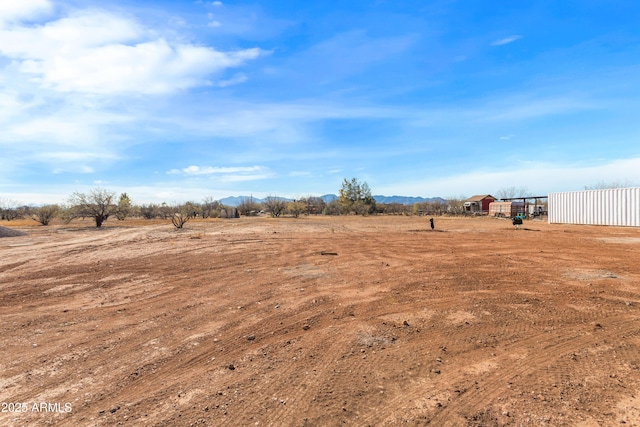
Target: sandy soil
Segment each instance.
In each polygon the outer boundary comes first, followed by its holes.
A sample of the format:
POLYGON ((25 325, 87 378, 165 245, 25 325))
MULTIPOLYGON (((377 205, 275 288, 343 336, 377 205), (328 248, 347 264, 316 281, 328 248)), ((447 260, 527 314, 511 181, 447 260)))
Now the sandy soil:
POLYGON ((0 426, 52 425, 69 426, 281 426, 393 425, 474 426, 639 426, 640 420, 640 228, 557 225, 529 220, 517 230, 506 220, 435 218, 436 230, 431 231, 426 217, 250 218, 188 222, 184 231, 176 231, 168 222, 108 221, 103 229, 94 229, 89 221, 47 227, 21 226, 29 236, 0 238, 0 426))

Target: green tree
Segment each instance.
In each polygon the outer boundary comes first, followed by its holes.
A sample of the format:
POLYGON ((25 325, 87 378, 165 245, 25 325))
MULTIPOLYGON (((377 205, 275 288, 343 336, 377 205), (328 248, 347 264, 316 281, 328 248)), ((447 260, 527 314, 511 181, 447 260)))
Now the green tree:
POLYGON ((132 206, 130 197, 126 193, 122 193, 119 199, 116 212, 115 214, 118 220, 125 220, 127 216, 131 214, 132 210, 132 206))
POLYGON ((288 213, 297 218, 303 213, 307 210, 307 204, 302 200, 295 200, 293 201, 288 203, 287 208, 288 213))
POLYGON ((375 201, 372 196, 370 188, 366 182, 359 182, 356 178, 352 178, 350 181, 345 178, 343 181, 342 186, 339 192, 339 200, 345 211, 364 215, 371 213, 375 210, 375 201))

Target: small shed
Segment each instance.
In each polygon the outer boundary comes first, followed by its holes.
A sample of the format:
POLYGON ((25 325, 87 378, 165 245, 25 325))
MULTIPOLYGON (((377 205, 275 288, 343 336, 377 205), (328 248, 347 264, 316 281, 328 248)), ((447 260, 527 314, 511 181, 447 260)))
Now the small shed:
POLYGON ((476 195, 466 200, 464 204, 464 209, 465 213, 469 213, 486 214, 490 211, 489 207, 490 203, 495 202, 496 198, 490 195, 476 195))

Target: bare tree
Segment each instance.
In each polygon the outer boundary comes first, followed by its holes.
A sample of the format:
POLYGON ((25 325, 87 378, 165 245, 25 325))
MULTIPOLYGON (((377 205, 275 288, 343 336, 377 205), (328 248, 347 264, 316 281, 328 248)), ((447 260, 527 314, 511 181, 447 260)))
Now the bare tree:
POLYGON ((11 200, 0 199, 0 218, 5 220, 10 221, 21 218, 24 214, 24 210, 18 207, 19 203, 11 200))
POLYGON ((191 202, 186 202, 185 204, 179 205, 174 206, 174 212, 171 218, 172 224, 178 229, 182 229, 186 223, 197 215, 197 213, 195 209, 195 205, 191 202))
POLYGON ((639 185, 628 180, 623 181, 625 182, 618 181, 608 182, 600 181, 593 185, 584 187, 585 190, 611 189, 623 188, 638 187, 639 185))
POLYGON ((102 189, 98 188, 87 194, 76 192, 68 199, 71 206, 71 215, 73 218, 82 217, 90 217, 94 219, 97 227, 101 227, 104 221, 108 219, 110 215, 114 214, 117 210, 117 206, 114 202, 115 193, 102 189))
POLYGON ((158 214, 158 218, 159 217, 163 219, 168 219, 172 217, 174 212, 175 212, 175 207, 169 205, 165 202, 163 202, 160 206, 159 205, 157 210, 158 214))
POLYGON ((260 204, 255 201, 252 196, 249 198, 244 198, 241 203, 237 207, 238 211, 241 215, 248 216, 253 215, 260 210, 260 204))
POLYGON ((285 210, 287 206, 286 202, 281 198, 274 196, 268 196, 263 202, 263 206, 265 210, 269 211, 272 217, 279 217, 285 210))
POLYGON ((45 205, 38 208, 33 209, 30 214, 31 218, 38 222, 44 226, 48 226, 51 221, 59 214, 60 208, 58 205, 45 205))
POLYGON ((451 197, 446 200, 446 211, 451 214, 456 215, 460 215, 464 213, 464 203, 467 197, 463 196, 458 196, 456 197, 451 197))
POLYGON ((309 196, 305 198, 301 198, 299 201, 304 203, 306 206, 306 213, 309 215, 316 214, 322 214, 326 204, 325 202, 321 197, 309 196))
POLYGON ((517 187, 513 186, 511 187, 504 187, 498 190, 496 194, 498 198, 502 200, 514 198, 519 197, 526 197, 530 195, 530 192, 527 187, 517 187))
POLYGON ((211 197, 206 197, 203 201, 201 208, 202 218, 216 218, 220 217, 221 213, 222 206, 219 201, 215 200, 211 197))
POLYGON ((399 203, 387 203, 378 205, 384 214, 391 215, 409 215, 413 210, 413 205, 406 205, 399 203))

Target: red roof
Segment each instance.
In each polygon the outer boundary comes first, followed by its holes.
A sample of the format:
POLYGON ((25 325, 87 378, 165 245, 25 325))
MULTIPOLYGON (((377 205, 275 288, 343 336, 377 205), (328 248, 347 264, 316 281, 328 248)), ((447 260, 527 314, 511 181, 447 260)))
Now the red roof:
POLYGON ((471 202, 474 201, 481 201, 485 199, 489 198, 493 200, 496 200, 496 198, 490 195, 475 195, 470 198, 466 200, 471 202))

